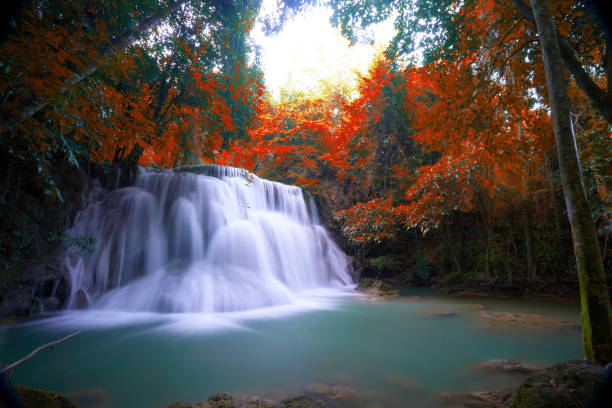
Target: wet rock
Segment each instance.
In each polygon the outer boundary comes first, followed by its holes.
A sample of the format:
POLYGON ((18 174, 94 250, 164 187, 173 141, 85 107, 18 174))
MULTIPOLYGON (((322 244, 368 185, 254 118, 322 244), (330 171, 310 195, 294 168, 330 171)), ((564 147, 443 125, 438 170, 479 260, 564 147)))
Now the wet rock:
POLYGON ((485 361, 476 365, 475 368, 480 369, 488 370, 511 373, 516 373, 527 374, 532 373, 537 370, 537 367, 528 363, 526 363, 514 360, 496 359, 485 361))
POLYGON ((24 404, 24 408, 78 408, 78 406, 67 398, 54 392, 38 389, 20 385, 16 385, 14 389, 24 404))
POLYGON ((246 396, 238 397, 234 399, 234 405, 238 408, 274 408, 275 401, 259 398, 261 397, 250 395, 252 396, 246 396))
POLYGON ((356 290, 362 293, 367 295, 371 298, 383 298, 388 297, 399 296, 399 291, 387 283, 380 280, 363 279, 360 283, 356 290))
POLYGON ((36 262, 24 265, 19 272, 19 276, 4 295, 4 299, 0 307, 0 315, 5 316, 25 316, 43 311, 55 310, 61 307, 69 292, 69 284, 66 279, 62 279, 59 264, 55 259, 42 262, 36 262), (59 305, 55 304, 59 301, 59 305))
POLYGON ((412 295, 414 296, 408 296, 408 299, 413 300, 420 300, 421 298, 421 297, 417 295, 412 295))
POLYGON ((503 408, 508 407, 512 399, 512 395, 508 393, 493 391, 495 392, 445 392, 440 395, 440 399, 444 405, 453 407, 486 408, 503 408))
POLYGON ((32 308, 33 299, 30 288, 24 287, 16 287, 6 294, 5 299, 0 308, 0 315, 22 316, 26 316, 30 314, 31 306, 32 308))
POLYGON ((278 404, 273 408, 324 408, 327 406, 321 401, 308 396, 300 396, 295 398, 285 399, 278 404))
POLYGON ((86 293, 81 289, 80 289, 76 292, 74 300, 74 304, 77 309, 85 309, 89 306, 89 302, 86 293))
POLYGON ((600 394, 603 390, 606 373, 605 369, 595 364, 585 360, 572 360, 537 371, 523 382, 517 390, 511 408, 552 408, 563 407, 567 408, 598 407, 611 406, 602 401, 593 402, 594 398, 604 399, 606 397, 600 394))
POLYGON ((31 309, 31 313, 39 313, 44 312, 55 311, 60 308, 60 302, 58 298, 52 297, 46 297, 42 298, 38 297, 33 299, 31 309))
POLYGON ((532 314, 501 312, 481 312, 480 314, 481 318, 491 321, 505 323, 514 325, 536 327, 571 328, 580 328, 580 325, 573 322, 532 314))
POLYGON ((331 391, 328 395, 330 400, 335 401, 348 401, 357 399, 358 394, 353 388, 346 386, 340 385, 336 385, 332 387, 331 391))

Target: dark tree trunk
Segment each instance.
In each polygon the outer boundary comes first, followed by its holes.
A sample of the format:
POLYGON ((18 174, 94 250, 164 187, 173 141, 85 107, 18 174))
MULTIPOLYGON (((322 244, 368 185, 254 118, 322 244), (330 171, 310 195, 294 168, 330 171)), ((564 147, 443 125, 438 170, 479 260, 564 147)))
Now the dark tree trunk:
POLYGON ((567 93, 567 82, 562 70, 563 66, 556 32, 550 7, 547 0, 532 0, 531 5, 541 45, 551 109, 562 184, 567 210, 572 232, 580 286, 582 313, 583 346, 585 357, 600 364, 605 364, 612 360, 612 317, 604 269, 593 219, 583 182, 574 138, 571 127, 570 116, 570 105, 567 93))

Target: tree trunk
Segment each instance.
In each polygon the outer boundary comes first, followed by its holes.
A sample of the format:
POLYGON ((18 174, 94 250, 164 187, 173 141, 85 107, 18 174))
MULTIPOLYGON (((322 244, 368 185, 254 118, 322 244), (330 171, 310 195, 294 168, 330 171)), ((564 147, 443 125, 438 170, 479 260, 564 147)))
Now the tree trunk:
POLYGON ((572 132, 570 118, 570 105, 567 93, 567 82, 562 69, 562 62, 551 11, 547 0, 531 0, 532 8, 541 45, 559 162, 559 167, 568 216, 571 226, 579 279, 582 311, 583 350, 586 358, 601 364, 605 364, 612 360, 612 315, 604 270, 592 214, 583 183, 574 136, 572 132))
MULTIPOLYGON (((574 54, 570 41, 553 30, 554 35, 553 39, 557 42, 557 46, 559 50, 559 64, 564 63, 567 69, 571 72, 575 79, 577 84, 586 94, 594 108, 598 110, 605 119, 612 124, 612 96, 610 93, 610 83, 608 80, 608 91, 599 87, 582 66, 578 59, 574 54)), ((530 22, 536 23, 534 15, 535 13, 524 0, 512 0, 521 15, 530 22)), ((610 35, 606 32, 607 43, 610 44, 610 35)), ((610 70, 608 65, 607 73, 609 79, 610 70)), ((536 25, 539 31, 537 23, 536 25)))
POLYGON ((557 197, 555 193, 555 186, 553 174, 554 173, 553 166, 553 162, 552 157, 549 159, 547 154, 547 165, 551 199, 553 209, 553 213, 555 226, 555 242, 560 241, 561 231, 559 215, 559 210, 557 204, 557 197))

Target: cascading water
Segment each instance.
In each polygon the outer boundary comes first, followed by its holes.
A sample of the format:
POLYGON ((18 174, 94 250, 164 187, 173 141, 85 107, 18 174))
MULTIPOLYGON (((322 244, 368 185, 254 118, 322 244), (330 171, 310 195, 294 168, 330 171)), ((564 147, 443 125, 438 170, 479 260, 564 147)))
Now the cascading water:
POLYGON ((299 292, 322 287, 346 287, 351 284, 349 260, 318 223, 316 208, 311 198, 307 203, 300 188, 261 179, 241 169, 219 166, 194 166, 168 171, 142 170, 134 186, 113 191, 100 201, 90 203, 78 215, 69 233, 74 236, 93 237, 96 242, 95 252, 83 257, 67 256, 65 265, 71 280, 71 292, 68 308, 80 307, 85 295, 91 308, 109 310, 171 312, 224 312, 245 310, 292 303, 299 292))

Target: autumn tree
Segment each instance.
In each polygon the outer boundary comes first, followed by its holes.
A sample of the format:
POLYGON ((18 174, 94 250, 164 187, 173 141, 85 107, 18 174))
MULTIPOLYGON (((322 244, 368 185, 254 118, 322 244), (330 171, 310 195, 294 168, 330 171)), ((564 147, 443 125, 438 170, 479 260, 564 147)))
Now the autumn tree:
MULTIPOLYGON (((610 309, 601 259, 590 207, 585 195, 571 130, 570 107, 565 95, 567 84, 561 67, 565 67, 592 107, 609 123, 611 106, 609 48, 610 39, 597 23, 597 16, 586 2, 557 1, 546 23, 539 22, 535 12, 548 9, 546 2, 532 2, 531 7, 521 0, 510 2, 470 2, 417 0, 413 3, 393 1, 347 3, 335 0, 335 20, 342 22, 346 33, 350 34, 360 26, 385 19, 395 13, 397 33, 392 51, 407 59, 420 46, 426 63, 425 70, 438 68, 445 79, 437 84, 453 83, 446 89, 432 89, 433 105, 447 105, 443 109, 420 116, 418 140, 443 153, 436 165, 423 169, 423 176, 408 192, 411 225, 421 225, 437 213, 446 214, 453 208, 488 207, 483 197, 493 197, 491 204, 500 203, 499 187, 524 195, 529 176, 547 154, 546 146, 533 150, 528 147, 533 141, 546 140, 546 127, 534 123, 535 114, 543 124, 547 121, 545 112, 538 115, 534 103, 551 107, 561 176, 573 235, 582 293, 585 355, 603 364, 610 359, 610 309), (472 180, 462 193, 477 192, 473 199, 461 196, 459 191, 444 191, 444 174, 458 180, 472 180), (439 101, 460 94, 455 106, 439 101), (592 332, 592 318, 602 323, 597 332, 592 332), (429 195, 434 196, 426 205, 415 207, 429 195), (429 216, 416 220, 420 207, 429 216), (507 170, 495 163, 508 164, 507 170), (503 152, 508 152, 508 158, 502 159, 503 152), (517 142, 527 140, 527 145, 517 142)), ((524 217, 524 224, 529 227, 529 219, 524 217)), ((485 225, 490 216, 482 216, 485 225)))

